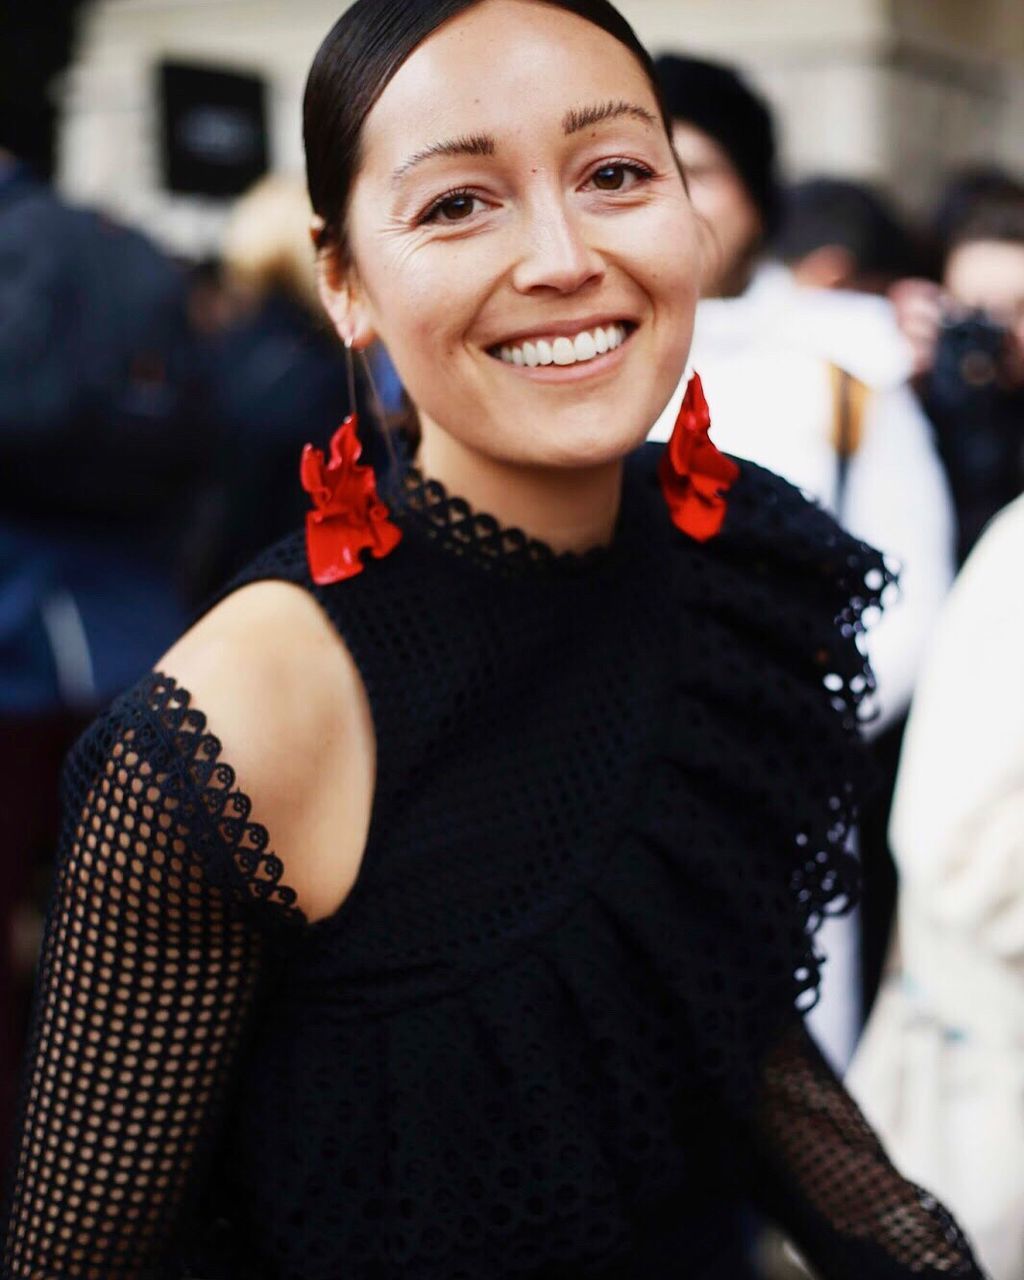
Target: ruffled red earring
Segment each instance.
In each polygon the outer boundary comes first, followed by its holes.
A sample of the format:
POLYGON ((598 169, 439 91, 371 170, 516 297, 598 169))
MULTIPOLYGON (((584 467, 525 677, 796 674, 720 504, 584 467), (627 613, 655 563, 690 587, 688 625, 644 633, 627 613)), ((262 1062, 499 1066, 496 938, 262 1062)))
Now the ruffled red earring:
POLYGON ((659 482, 673 522, 683 532, 698 541, 707 541, 720 532, 726 513, 726 493, 739 476, 739 466, 719 451, 709 438, 710 416, 699 376, 694 372, 690 380, 670 439, 663 450, 658 469, 659 482))
POLYGON ((401 542, 402 532, 390 519, 389 509, 379 496, 372 467, 357 464, 363 450, 357 434, 357 416, 352 412, 342 423, 330 441, 330 459, 325 463, 324 452, 307 444, 303 451, 300 468, 301 484, 313 499, 313 509, 306 514, 307 555, 313 581, 320 585, 328 585, 357 575, 365 568, 360 553, 367 549, 375 559, 388 555, 401 542))

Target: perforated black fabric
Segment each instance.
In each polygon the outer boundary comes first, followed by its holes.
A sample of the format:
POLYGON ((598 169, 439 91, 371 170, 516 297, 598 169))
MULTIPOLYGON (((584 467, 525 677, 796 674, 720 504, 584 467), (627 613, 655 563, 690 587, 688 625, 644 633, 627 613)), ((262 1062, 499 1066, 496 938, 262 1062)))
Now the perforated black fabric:
POLYGON ((979 1275, 969 1261, 963 1237, 948 1213, 926 1192, 902 1179, 886 1162, 884 1152, 848 1094, 838 1087, 832 1073, 802 1027, 792 1027, 766 1059, 754 1129, 755 1146, 762 1160, 752 1184, 762 1186, 761 1199, 802 1242, 812 1257, 829 1259, 824 1275, 851 1278, 866 1275, 884 1280, 912 1274, 979 1275))
POLYGON ((23 1135, 5 1253, 5 1275, 32 1277, 82 1276, 95 1280, 140 1275, 171 1246, 196 1175, 209 1157, 212 1118, 219 1110, 253 996, 264 937, 245 920, 258 902, 279 915, 278 928, 296 917, 292 893, 279 884, 281 865, 267 850, 267 832, 249 821, 249 808, 205 723, 171 681, 148 680, 113 713, 97 722, 78 745, 66 774, 62 851, 44 945, 24 1104, 23 1135))
POLYGON ((62 865, 47 934, 4 1268, 10 1276, 476 1280, 506 1277, 700 1277, 729 1242, 732 1210, 746 1191, 788 1223, 826 1278, 979 1276, 968 1247, 941 1208, 899 1178, 802 1031, 794 1006, 812 1001, 820 974, 810 935, 823 916, 850 901, 854 867, 845 851, 863 766, 853 727, 870 685, 856 635, 890 578, 881 562, 781 481, 745 463, 721 537, 699 546, 673 528, 657 488, 652 449, 630 464, 620 525, 610 550, 561 558, 410 475, 392 498, 406 537, 393 555, 333 588, 311 586, 300 537, 274 548, 242 581, 275 576, 305 585, 325 608, 357 662, 370 699, 378 741, 378 779, 363 870, 344 906, 314 926, 299 916, 282 869, 187 694, 157 675, 130 692, 85 737, 69 764, 62 865))

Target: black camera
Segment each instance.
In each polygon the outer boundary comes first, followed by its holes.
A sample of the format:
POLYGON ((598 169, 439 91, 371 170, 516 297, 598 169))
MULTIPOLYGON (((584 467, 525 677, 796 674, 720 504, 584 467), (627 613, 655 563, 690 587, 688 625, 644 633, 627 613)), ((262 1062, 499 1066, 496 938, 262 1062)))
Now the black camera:
POLYGON ((932 394, 946 405, 971 402, 997 391, 1001 366, 1007 347, 1008 331, 996 323, 982 310, 973 310, 964 315, 945 319, 940 330, 932 373, 932 394))
POLYGON ((1024 403, 1019 392, 1010 391, 1001 375, 1009 346, 1009 333, 981 310, 944 321, 938 340, 933 368, 925 386, 924 405, 933 425, 936 444, 946 468, 957 509, 959 526, 958 557, 961 563, 989 519, 1020 491, 1022 438, 1024 434, 1024 403))

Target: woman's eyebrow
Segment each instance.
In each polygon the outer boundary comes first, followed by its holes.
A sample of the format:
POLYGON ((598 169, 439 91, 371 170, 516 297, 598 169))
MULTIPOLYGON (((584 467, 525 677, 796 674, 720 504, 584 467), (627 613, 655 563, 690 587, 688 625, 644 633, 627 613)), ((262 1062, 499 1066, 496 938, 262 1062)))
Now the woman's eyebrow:
POLYGON ((621 100, 615 101, 611 100, 604 103, 570 109, 564 117, 562 122, 563 132, 568 135, 599 123, 626 115, 633 116, 648 124, 656 126, 658 122, 653 113, 639 105, 621 100))
POLYGON ((449 139, 433 143, 412 155, 396 168, 392 176, 392 182, 396 182, 415 166, 429 158, 464 155, 481 156, 495 155, 496 145, 494 138, 488 135, 478 134, 449 139))
MULTIPOLYGON (((430 158, 464 155, 491 156, 496 153, 497 145, 492 135, 476 134, 435 142, 415 153, 400 164, 393 172, 392 182, 397 182, 415 166, 430 158)), ((632 116, 654 127, 659 123, 653 113, 638 104, 611 100, 605 103, 570 109, 563 118, 562 125, 563 131, 567 136, 599 123, 626 115, 632 116)))

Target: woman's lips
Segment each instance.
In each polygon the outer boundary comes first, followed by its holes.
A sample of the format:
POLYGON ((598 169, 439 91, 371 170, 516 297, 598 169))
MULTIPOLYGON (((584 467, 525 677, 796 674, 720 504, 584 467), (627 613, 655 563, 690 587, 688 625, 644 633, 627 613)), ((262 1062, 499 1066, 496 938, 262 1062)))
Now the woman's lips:
POLYGON ((617 321, 603 325, 596 325, 581 329, 573 335, 541 335, 513 343, 497 345, 489 349, 489 354, 507 364, 528 369, 556 367, 565 368, 590 362, 619 348, 635 326, 625 321, 617 321))

